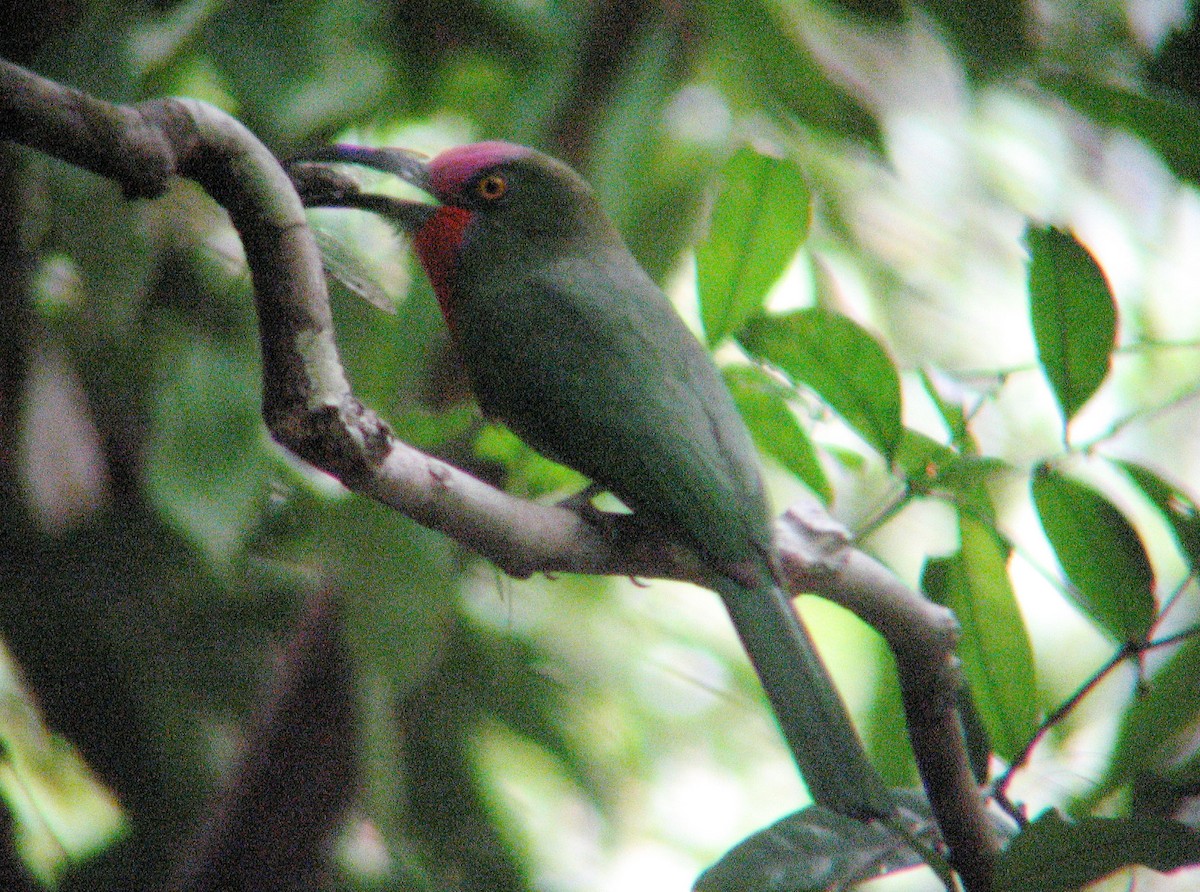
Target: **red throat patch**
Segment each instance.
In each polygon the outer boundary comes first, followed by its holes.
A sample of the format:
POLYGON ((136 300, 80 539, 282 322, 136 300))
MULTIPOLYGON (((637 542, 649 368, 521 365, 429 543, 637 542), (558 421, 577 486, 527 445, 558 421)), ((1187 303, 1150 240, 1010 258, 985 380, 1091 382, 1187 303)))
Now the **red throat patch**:
POLYGON ((454 326, 451 313, 452 303, 451 286, 465 232, 473 216, 472 212, 463 208, 451 206, 440 206, 416 234, 413 242, 414 248, 430 280, 441 310, 452 333, 454 326))

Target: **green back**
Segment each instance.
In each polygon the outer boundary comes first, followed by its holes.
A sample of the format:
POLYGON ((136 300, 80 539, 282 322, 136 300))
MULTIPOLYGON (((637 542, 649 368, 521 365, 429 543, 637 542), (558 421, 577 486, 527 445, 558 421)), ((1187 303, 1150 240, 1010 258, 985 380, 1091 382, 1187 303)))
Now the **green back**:
POLYGON ((455 282, 454 327, 475 393, 486 414, 508 424, 525 442, 609 489, 634 510, 658 518, 720 568, 770 553, 770 534, 756 454, 743 423, 707 352, 682 322, 661 290, 646 276, 615 233, 601 239, 557 240, 551 247, 484 219, 464 245, 455 282))

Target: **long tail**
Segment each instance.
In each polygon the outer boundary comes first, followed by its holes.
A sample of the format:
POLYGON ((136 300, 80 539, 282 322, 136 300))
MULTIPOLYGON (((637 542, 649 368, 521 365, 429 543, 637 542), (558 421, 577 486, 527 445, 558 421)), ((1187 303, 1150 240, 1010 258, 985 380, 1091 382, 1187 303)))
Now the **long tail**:
POLYGON ((894 805, 884 782, 867 757, 846 710, 790 598, 773 583, 749 590, 728 579, 718 589, 733 623, 766 692, 779 725, 814 801, 839 813, 862 819, 888 816, 894 812, 894 805))

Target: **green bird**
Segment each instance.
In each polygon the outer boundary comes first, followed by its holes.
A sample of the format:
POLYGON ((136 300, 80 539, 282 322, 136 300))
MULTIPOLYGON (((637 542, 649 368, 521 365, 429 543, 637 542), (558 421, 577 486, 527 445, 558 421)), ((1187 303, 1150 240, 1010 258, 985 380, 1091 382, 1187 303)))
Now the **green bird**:
POLYGON ((486 417, 503 422, 538 452, 576 470, 700 556, 754 666, 814 801, 842 814, 865 819, 890 815, 894 808, 887 789, 866 756, 843 705, 791 601, 780 586, 771 527, 757 456, 746 428, 710 356, 678 316, 666 296, 637 263, 586 182, 567 165, 527 147, 498 141, 452 148, 428 162, 407 150, 335 145, 293 160, 358 164, 399 176, 436 198, 437 206, 345 189, 306 197, 307 204, 360 208, 383 214, 407 233, 430 280, 475 395, 486 417))

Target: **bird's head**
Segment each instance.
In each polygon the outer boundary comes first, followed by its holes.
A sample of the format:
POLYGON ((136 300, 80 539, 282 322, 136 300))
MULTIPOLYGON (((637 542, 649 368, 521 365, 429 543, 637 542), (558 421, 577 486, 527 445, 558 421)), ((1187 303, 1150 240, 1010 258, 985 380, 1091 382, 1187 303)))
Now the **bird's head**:
POLYGON ((621 241, 588 184, 569 166, 531 148, 494 140, 452 148, 431 159, 403 148, 377 148, 338 144, 302 154, 291 159, 292 176, 308 206, 357 208, 376 212, 407 231, 449 321, 453 278, 461 260, 464 243, 470 239, 494 259, 505 254, 517 261, 558 256, 573 250, 595 250, 621 241), (361 192, 353 182, 319 170, 307 186, 298 174, 303 168, 296 163, 302 161, 312 174, 312 162, 360 165, 396 176, 432 196, 437 205, 361 192))
POLYGON ((505 142, 489 141, 451 148, 431 159, 403 148, 376 148, 339 144, 309 152, 292 160, 357 164, 396 176, 431 195, 441 207, 359 193, 306 203, 365 208, 386 215, 415 237, 437 217, 439 208, 458 209, 451 217, 533 240, 551 240, 607 234, 611 227, 588 184, 568 165, 530 148, 505 142))

